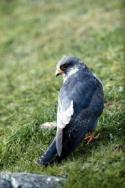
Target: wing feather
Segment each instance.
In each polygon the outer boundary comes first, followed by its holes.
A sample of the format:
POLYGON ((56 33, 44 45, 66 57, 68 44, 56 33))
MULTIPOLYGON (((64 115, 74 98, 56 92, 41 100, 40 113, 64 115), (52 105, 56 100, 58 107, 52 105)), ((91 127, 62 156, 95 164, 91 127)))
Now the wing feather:
POLYGON ((62 144, 63 134, 63 130, 68 123, 69 123, 74 112, 73 105, 73 100, 70 100, 66 98, 67 99, 62 102, 59 97, 58 101, 58 105, 57 118, 57 126, 56 141, 56 146, 58 155, 60 156, 62 151, 62 144))

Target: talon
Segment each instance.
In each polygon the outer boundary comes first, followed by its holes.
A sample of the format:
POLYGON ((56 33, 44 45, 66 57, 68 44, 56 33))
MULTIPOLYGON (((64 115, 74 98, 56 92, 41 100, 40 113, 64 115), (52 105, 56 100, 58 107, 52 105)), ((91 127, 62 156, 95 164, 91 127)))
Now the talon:
POLYGON ((86 140, 90 139, 90 137, 92 136, 88 135, 90 136, 87 136, 83 139, 86 140))
POLYGON ((99 138, 100 134, 99 132, 95 137, 92 133, 83 139, 88 142, 86 143, 89 144, 93 142, 94 141, 99 138))

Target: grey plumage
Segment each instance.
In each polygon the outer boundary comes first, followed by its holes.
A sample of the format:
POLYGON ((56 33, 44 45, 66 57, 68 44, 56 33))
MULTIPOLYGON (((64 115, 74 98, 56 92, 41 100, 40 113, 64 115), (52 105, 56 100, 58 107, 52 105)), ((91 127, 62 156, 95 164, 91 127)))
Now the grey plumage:
POLYGON ((58 102, 57 123, 57 133, 55 138, 45 154, 39 159, 38 163, 45 165, 51 164, 56 157, 59 161, 63 159, 71 153, 80 143, 88 132, 93 130, 96 126, 98 119, 101 114, 103 110, 104 102, 103 88, 101 83, 93 74, 83 62, 82 64, 80 59, 75 57, 70 57, 66 56, 61 59, 57 65, 57 68, 62 70, 64 77, 64 82, 59 94, 58 102))

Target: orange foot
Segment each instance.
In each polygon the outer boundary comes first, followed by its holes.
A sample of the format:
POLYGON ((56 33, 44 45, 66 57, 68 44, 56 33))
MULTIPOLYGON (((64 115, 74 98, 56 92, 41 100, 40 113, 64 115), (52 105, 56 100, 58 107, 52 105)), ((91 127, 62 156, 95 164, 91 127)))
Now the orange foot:
POLYGON ((89 144, 91 143, 100 137, 100 133, 98 133, 95 137, 92 133, 83 139, 88 142, 86 143, 89 144))

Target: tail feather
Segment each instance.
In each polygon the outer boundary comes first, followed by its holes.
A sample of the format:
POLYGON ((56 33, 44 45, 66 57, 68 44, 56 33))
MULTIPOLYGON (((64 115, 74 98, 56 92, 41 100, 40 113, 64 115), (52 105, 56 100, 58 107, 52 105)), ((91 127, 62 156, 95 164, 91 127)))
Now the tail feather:
POLYGON ((55 160, 59 162, 64 159, 79 146, 85 136, 86 133, 93 130, 96 126, 98 117, 95 117, 95 115, 86 109, 86 110, 79 115, 79 117, 66 126, 64 130, 63 131, 63 142, 61 155, 59 156, 57 152, 56 145, 56 136, 55 138, 51 144, 48 149, 45 153, 38 161, 39 164, 46 166, 53 163, 55 160))
POLYGON ((57 155, 56 143, 56 139, 54 139, 52 143, 50 145, 46 152, 39 158, 37 162, 41 165, 47 166, 48 165, 52 163, 57 155))

